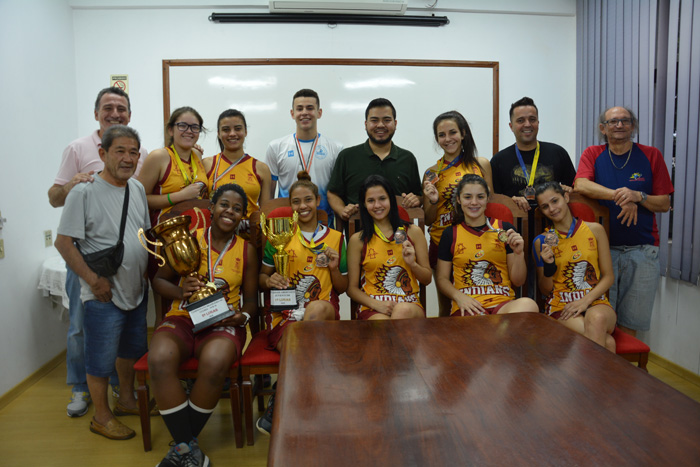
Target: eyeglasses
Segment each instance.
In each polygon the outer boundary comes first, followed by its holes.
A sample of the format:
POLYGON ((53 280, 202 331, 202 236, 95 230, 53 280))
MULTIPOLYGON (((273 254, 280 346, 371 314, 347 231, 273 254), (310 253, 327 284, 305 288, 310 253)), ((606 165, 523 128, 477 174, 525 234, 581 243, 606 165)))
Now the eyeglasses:
POLYGON ((612 119, 604 121, 603 123, 607 125, 612 127, 616 126, 621 123, 623 126, 627 126, 631 125, 633 119, 629 118, 624 118, 622 119, 612 119))
POLYGON ((201 130, 201 126, 197 124, 188 124, 184 122, 179 122, 175 124, 175 127, 182 132, 184 132, 188 130, 188 129, 193 133, 199 133, 201 130))

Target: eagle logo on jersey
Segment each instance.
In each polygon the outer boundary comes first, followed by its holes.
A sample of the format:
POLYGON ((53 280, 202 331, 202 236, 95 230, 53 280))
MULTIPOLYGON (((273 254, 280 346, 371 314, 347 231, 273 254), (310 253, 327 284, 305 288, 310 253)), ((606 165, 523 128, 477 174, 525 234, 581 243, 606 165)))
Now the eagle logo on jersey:
POLYGON ((378 282, 374 285, 381 293, 404 296, 412 294, 411 278, 406 270, 399 266, 387 266, 383 265, 378 271, 376 275, 378 282))
POLYGON ((574 263, 569 263, 564 270, 565 284, 569 290, 583 290, 592 289, 598 282, 598 280, 594 266, 586 261, 581 261, 574 263))
POLYGON ((304 275, 297 273, 290 280, 291 284, 296 290, 297 303, 301 306, 308 302, 316 300, 319 298, 321 291, 321 284, 318 278, 312 275, 304 275))
POLYGON ((490 262, 485 260, 475 261, 470 260, 464 268, 464 274, 461 276, 465 284, 479 286, 497 285, 502 283, 503 279, 501 273, 496 266, 490 262))

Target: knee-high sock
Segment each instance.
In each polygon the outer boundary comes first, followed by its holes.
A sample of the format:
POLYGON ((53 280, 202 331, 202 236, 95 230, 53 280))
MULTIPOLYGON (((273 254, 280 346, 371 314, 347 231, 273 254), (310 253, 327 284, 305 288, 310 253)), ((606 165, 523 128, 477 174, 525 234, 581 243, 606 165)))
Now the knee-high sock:
POLYGON ((195 437, 190 420, 188 402, 187 400, 181 404, 173 408, 160 411, 161 416, 174 440, 176 444, 183 443, 188 443, 195 437))
POLYGON ((204 409, 196 405, 189 399, 189 410, 188 408, 190 424, 193 436, 197 438, 213 412, 215 408, 209 409, 204 409))

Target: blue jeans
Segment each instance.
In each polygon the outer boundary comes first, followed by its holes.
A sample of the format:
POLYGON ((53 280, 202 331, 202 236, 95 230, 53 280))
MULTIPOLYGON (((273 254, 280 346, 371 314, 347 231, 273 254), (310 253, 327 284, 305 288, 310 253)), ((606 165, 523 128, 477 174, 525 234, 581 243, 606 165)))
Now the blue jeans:
POLYGON ((67 270, 65 287, 69 300, 69 326, 67 336, 67 351, 66 355, 67 375, 67 385, 73 385, 72 392, 87 392, 88 390, 86 379, 83 324, 84 324, 84 308, 80 296, 81 287, 78 275, 67 266, 67 270))
POLYGON ((651 318, 654 302, 660 279, 660 267, 658 257, 658 247, 651 245, 640 245, 638 246, 611 246, 611 254, 615 281, 609 291, 610 303, 617 313, 617 323, 624 327, 640 331, 646 331, 650 329, 651 318))
POLYGON ((85 303, 85 355, 86 371, 89 375, 102 378, 108 377, 115 372, 115 361, 117 357, 125 359, 138 359, 147 352, 147 325, 146 321, 147 303, 147 294, 144 298, 138 307, 132 310, 122 310, 111 302, 101 302, 97 300, 90 300, 85 303))

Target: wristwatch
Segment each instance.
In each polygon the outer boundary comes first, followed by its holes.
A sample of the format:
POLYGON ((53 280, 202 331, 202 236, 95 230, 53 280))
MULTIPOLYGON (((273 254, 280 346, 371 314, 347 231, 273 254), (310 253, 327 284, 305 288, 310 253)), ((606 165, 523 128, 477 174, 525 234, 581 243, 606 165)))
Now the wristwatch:
POLYGON ((249 313, 245 312, 242 312, 242 316, 243 314, 246 318, 246 320, 242 325, 238 325, 242 327, 243 327, 247 325, 251 317, 249 313))
POLYGON ((640 190, 641 199, 638 204, 644 204, 642 203, 646 202, 648 196, 645 192, 641 191, 640 190))

